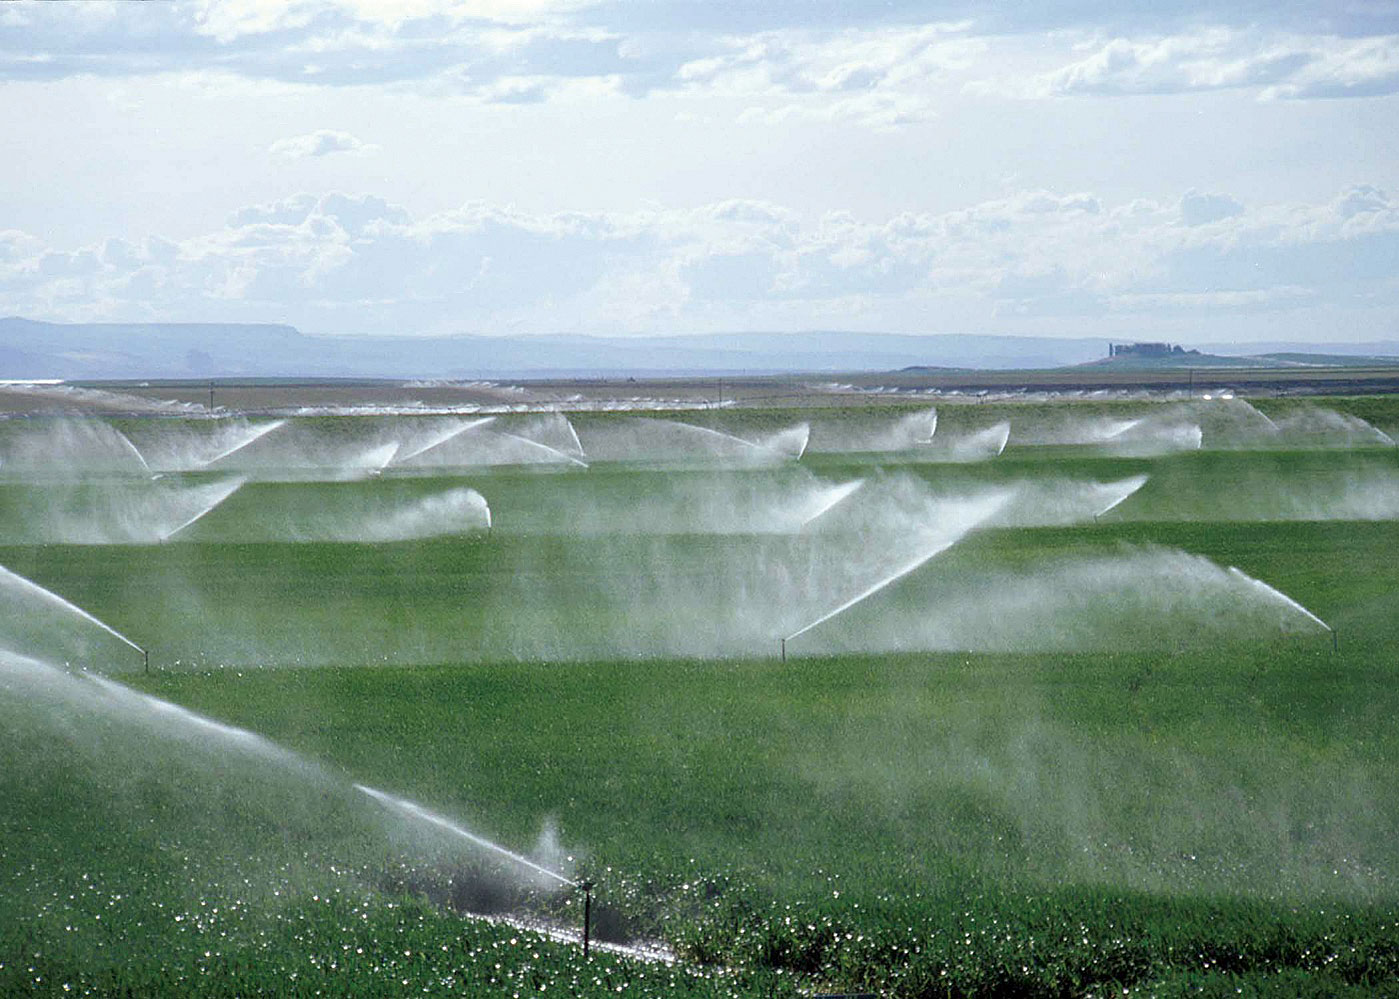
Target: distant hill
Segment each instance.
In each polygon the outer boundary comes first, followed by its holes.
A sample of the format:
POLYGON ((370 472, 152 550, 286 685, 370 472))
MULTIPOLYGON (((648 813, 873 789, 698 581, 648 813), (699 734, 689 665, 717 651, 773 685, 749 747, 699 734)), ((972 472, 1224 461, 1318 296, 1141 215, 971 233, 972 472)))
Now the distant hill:
POLYGON ((1337 367, 1392 365, 1399 361, 1395 356, 1361 354, 1351 355, 1328 353, 1313 353, 1279 352, 1256 355, 1261 358, 1279 366, 1314 367, 1320 366, 1337 367))
MULTIPOLYGON (((1091 363, 1122 364, 1129 358, 1107 358, 1108 340, 1101 338, 1026 337, 973 334, 911 334, 848 332, 686 334, 671 336, 605 337, 559 334, 504 337, 469 335, 443 337, 308 335, 287 324, 60 324, 13 317, 0 319, 0 379, 59 378, 72 380, 306 377, 331 378, 494 378, 718 375, 955 369, 1042 370, 1091 363)), ((1267 344, 1254 349, 1275 351, 1277 359, 1265 362, 1227 355, 1240 348, 1223 345, 1193 345, 1206 353, 1162 360, 1166 364, 1237 366, 1318 364, 1305 356, 1399 355, 1399 342, 1347 345, 1267 344)))
POLYGON ((1116 370, 1159 370, 1163 369, 1180 370, 1195 368, 1273 368, 1281 366, 1282 362, 1264 357, 1243 355, 1230 356, 1202 353, 1188 353, 1163 356, 1120 356, 1104 358, 1074 366, 1078 368, 1100 368, 1116 370))
POLYGON ((1122 355, 1098 359, 1073 366, 1077 368, 1120 370, 1176 370, 1213 368, 1224 369, 1251 369, 1357 367, 1380 365, 1399 365, 1399 356, 1389 355, 1336 353, 1332 352, 1290 352, 1226 355, 1191 351, 1160 356, 1122 355))
POLYGON ((633 337, 595 337, 557 334, 528 336, 380 337, 308 335, 286 325, 162 324, 56 324, 18 318, 0 319, 0 378, 120 379, 234 377, 347 377, 464 378, 643 375, 812 373, 891 370, 921 363, 953 368, 1049 368, 1086 361, 1105 352, 1104 340, 984 336, 975 334, 921 335, 839 332, 705 334, 633 337))

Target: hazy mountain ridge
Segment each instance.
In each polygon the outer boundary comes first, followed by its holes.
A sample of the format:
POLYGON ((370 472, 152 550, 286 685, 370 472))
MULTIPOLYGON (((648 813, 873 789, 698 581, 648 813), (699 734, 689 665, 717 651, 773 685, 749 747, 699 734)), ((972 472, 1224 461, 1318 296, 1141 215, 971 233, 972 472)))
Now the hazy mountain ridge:
MULTIPOLYGON (((13 317, 0 319, 0 379, 44 378, 365 377, 438 378, 575 376, 880 371, 913 367, 1007 369, 1044 369, 1089 363, 1107 358, 1107 340, 1099 338, 1045 338, 972 334, 911 334, 843 332, 684 334, 672 336, 605 337, 559 334, 506 337, 467 335, 447 337, 312 335, 283 324, 58 324, 13 317)), ((1192 344, 1208 354, 1277 353, 1288 357, 1278 363, 1307 364, 1304 354, 1399 356, 1399 341, 1362 344, 1192 344)))

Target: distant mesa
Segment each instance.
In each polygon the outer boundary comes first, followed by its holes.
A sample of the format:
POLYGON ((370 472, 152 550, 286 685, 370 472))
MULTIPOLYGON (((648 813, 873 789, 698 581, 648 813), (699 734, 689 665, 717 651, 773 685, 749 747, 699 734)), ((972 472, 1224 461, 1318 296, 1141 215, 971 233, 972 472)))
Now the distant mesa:
POLYGON ((1202 354, 1198 349, 1186 349, 1181 346, 1162 342, 1138 342, 1134 343, 1109 343, 1109 357, 1157 358, 1176 357, 1202 354))

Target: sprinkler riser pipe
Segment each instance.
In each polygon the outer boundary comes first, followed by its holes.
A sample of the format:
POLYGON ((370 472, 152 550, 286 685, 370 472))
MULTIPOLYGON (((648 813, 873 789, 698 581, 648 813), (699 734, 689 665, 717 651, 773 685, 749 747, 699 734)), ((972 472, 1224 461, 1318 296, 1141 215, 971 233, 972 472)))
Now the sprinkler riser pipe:
POLYGON ((590 953, 591 907, 593 883, 588 880, 581 885, 585 893, 585 901, 583 927, 583 954, 586 959, 590 953))

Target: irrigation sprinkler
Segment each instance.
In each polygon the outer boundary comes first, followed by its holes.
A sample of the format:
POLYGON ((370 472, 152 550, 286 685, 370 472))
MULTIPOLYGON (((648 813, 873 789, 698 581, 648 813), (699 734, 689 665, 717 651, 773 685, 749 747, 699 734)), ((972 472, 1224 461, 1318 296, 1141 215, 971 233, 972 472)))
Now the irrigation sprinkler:
POLYGON ((786 653, 785 648, 786 642, 786 638, 780 639, 781 645, 781 661, 785 663, 786 659, 786 653))
POLYGON ((144 673, 148 675, 149 673, 149 651, 143 648, 141 650, 143 657, 144 673))
POLYGON ((1333 654, 1338 652, 1338 631, 1332 627, 1331 631, 1333 650, 1333 654))
POLYGON ((583 952, 585 959, 590 955, 590 935, 591 913, 592 893, 595 883, 590 880, 584 880, 577 885, 585 892, 585 901, 583 925, 583 952))

